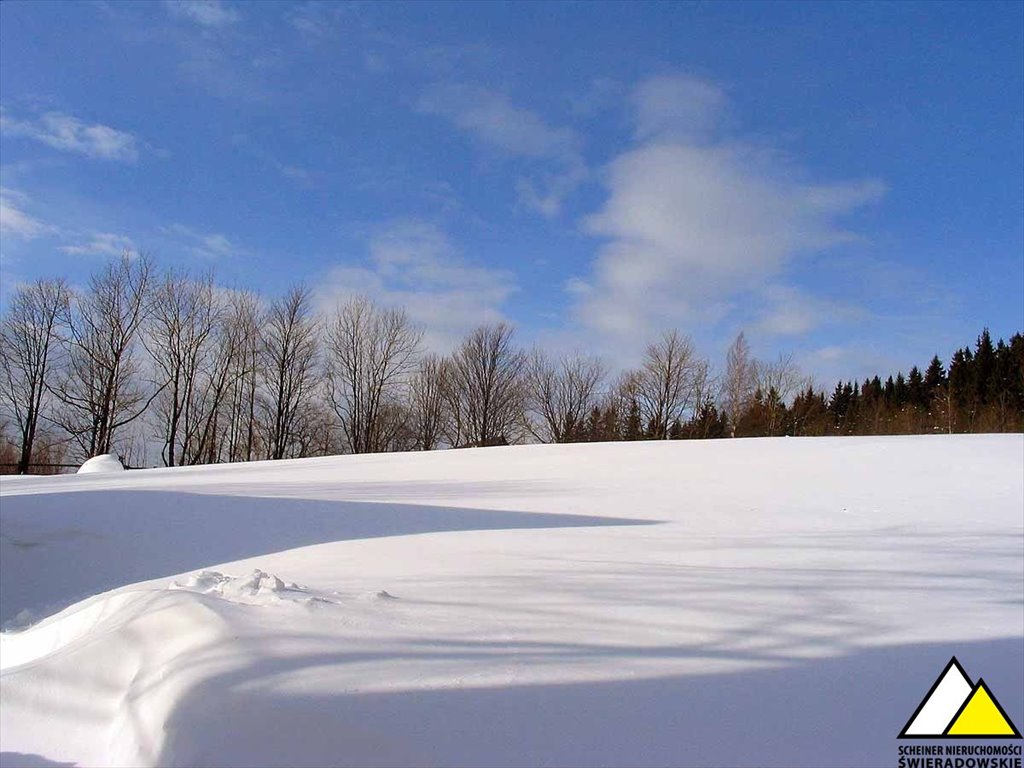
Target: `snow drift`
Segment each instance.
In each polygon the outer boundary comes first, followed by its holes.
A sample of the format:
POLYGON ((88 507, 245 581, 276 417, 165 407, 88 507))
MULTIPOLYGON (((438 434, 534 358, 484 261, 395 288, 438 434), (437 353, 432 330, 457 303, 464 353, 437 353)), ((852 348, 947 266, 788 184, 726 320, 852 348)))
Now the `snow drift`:
POLYGON ((0 609, 10 631, 0 634, 0 761, 6 764, 205 765, 891 765, 896 734, 952 653, 985 681, 1018 726, 1024 709, 1024 435, 998 436, 749 440, 521 447, 353 457, 52 478, 5 478, 0 486, 0 609))

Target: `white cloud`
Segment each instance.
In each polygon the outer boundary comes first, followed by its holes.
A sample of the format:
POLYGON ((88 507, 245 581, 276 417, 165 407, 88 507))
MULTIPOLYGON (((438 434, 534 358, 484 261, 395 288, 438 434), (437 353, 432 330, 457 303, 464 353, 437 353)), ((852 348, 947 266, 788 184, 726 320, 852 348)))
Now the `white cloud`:
POLYGON ((113 233, 93 233, 86 242, 60 247, 59 250, 70 255, 95 255, 118 256, 127 251, 134 252, 138 250, 131 238, 127 236, 113 233))
POLYGON ((50 226, 40 220, 25 212, 22 207, 28 202, 28 198, 22 193, 6 188, 0 188, 0 235, 25 240, 34 239, 53 230, 50 226))
POLYGON ((139 157, 139 141, 133 134, 100 124, 89 124, 75 117, 58 112, 48 112, 34 120, 18 120, 0 112, 0 128, 6 135, 22 137, 37 141, 59 150, 83 155, 92 158, 132 163, 139 157))
POLYGON ((482 145, 510 156, 531 162, 541 168, 518 180, 517 188, 521 203, 549 218, 560 213, 563 201, 586 178, 587 172, 579 150, 579 139, 573 130, 551 126, 533 111, 516 106, 507 96, 481 87, 455 84, 435 84, 422 94, 419 104, 421 111, 447 119, 482 145))
MULTIPOLYGON (((661 78, 641 84, 634 96, 639 144, 612 160, 605 177, 609 196, 601 209, 583 221, 584 230, 603 239, 589 275, 578 277, 568 286, 577 320, 586 328, 627 341, 672 326, 717 323, 735 309, 735 302, 785 273, 800 255, 816 252, 854 238, 838 224, 841 216, 880 198, 885 186, 873 180, 823 184, 807 183, 774 154, 714 137, 709 133, 724 107, 725 96, 712 85, 686 78, 661 78)), ((811 302, 784 313, 770 294, 760 297, 769 307, 761 321, 775 333, 801 333, 814 324, 811 302)))
POLYGON ((238 12, 219 0, 165 0, 164 6, 172 16, 193 22, 205 28, 213 29, 227 27, 237 22, 240 18, 238 12))
POLYGON ((470 330, 477 325, 503 319, 501 306, 515 289, 513 277, 509 272, 474 265, 462 259, 444 232, 429 222, 411 220, 395 222, 369 240, 370 266, 339 265, 328 272, 317 291, 318 300, 325 311, 331 311, 338 303, 356 295, 365 295, 387 306, 403 307, 412 319, 426 327, 426 345, 438 351, 448 351, 470 330))

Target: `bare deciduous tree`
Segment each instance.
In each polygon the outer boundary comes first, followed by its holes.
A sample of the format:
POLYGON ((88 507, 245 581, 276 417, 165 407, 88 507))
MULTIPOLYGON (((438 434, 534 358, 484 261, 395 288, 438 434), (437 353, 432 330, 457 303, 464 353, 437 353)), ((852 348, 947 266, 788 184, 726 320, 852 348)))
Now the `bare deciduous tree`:
POLYGON ((326 334, 327 366, 327 391, 330 404, 340 421, 349 449, 353 453, 379 452, 390 449, 398 432, 397 405, 404 396, 420 345, 422 331, 413 325, 403 310, 378 308, 366 297, 356 297, 339 308, 328 324, 326 334))
POLYGON ((722 399, 725 412, 729 422, 730 436, 735 436, 737 426, 742 415, 749 406, 757 386, 757 363, 751 358, 749 346, 742 331, 736 338, 727 353, 726 368, 722 391, 722 399))
POLYGON ((687 412, 691 412, 699 404, 698 391, 702 373, 705 377, 708 371, 696 355, 692 340, 674 330, 664 334, 659 341, 646 347, 644 363, 638 373, 638 387, 641 400, 641 408, 651 436, 660 439, 668 439, 670 426, 676 420, 685 421, 687 412))
POLYGON ((212 385, 218 374, 213 367, 216 336, 221 317, 220 303, 216 299, 211 277, 196 281, 183 272, 169 272, 153 291, 151 323, 142 341, 152 357, 164 389, 155 402, 161 423, 162 458, 166 466, 193 463, 197 459, 195 442, 206 419, 211 402, 217 393, 212 385))
POLYGON ((26 473, 32 457, 40 418, 53 373, 55 358, 60 352, 58 325, 61 318, 66 316, 69 299, 69 290, 62 280, 40 280, 19 288, 11 298, 8 310, 0 324, 0 400, 11 415, 20 437, 20 448, 17 467, 18 474, 26 473))
POLYGON ((450 369, 449 362, 435 355, 426 355, 421 359, 418 369, 411 380, 409 389, 410 425, 414 439, 414 445, 417 450, 432 450, 437 447, 445 430, 445 425, 447 416, 445 396, 450 369))
POLYGON ((540 350, 534 350, 526 365, 524 378, 527 408, 535 418, 527 423, 531 433, 542 442, 571 442, 579 439, 587 417, 597 400, 598 389, 605 376, 605 369, 600 360, 578 354, 563 357, 557 363, 553 362, 540 350))
POLYGON ((449 439, 453 446, 474 445, 482 446, 504 444, 513 441, 515 428, 522 421, 523 403, 522 371, 526 358, 525 353, 513 347, 513 328, 505 323, 479 327, 465 339, 452 357, 448 401, 453 416, 449 439))
POLYGON ((317 383, 319 323, 312 310, 310 290, 303 287, 294 287, 283 297, 273 302, 265 318, 260 359, 260 373, 264 389, 261 403, 268 458, 279 459, 304 453, 301 446, 296 443, 299 433, 297 428, 310 408, 317 383))
MULTIPOLYGON (((235 322, 234 303, 233 297, 220 296, 215 292, 212 297, 217 321, 212 342, 205 355, 206 362, 200 373, 201 382, 193 418, 188 421, 187 446, 183 454, 182 464, 212 463, 221 456, 223 431, 220 427, 221 420, 227 421, 230 399, 237 378, 242 377, 248 370, 244 364, 247 335, 254 334, 258 340, 258 329, 235 322)), ((255 370, 250 378, 255 379, 255 370)))
POLYGON ((262 313, 259 299, 254 293, 236 292, 230 295, 222 336, 222 356, 225 360, 227 390, 224 394, 224 424, 219 430, 214 423, 212 440, 220 443, 223 458, 229 461, 251 461, 258 453, 259 433, 257 415, 260 361, 262 349, 262 313))
POLYGON ((798 391, 807 386, 809 382, 802 374, 791 356, 780 355, 776 361, 771 363, 757 363, 755 367, 757 388, 762 396, 767 427, 768 436, 775 436, 780 428, 786 405, 798 391))
POLYGON ((159 391, 159 387, 152 387, 149 396, 140 380, 141 368, 136 349, 139 332, 150 311, 150 294, 153 266, 148 258, 127 252, 91 277, 88 291, 72 300, 66 323, 69 333, 68 363, 63 376, 52 390, 64 406, 57 417, 58 422, 73 438, 87 457, 110 452, 118 429, 138 418, 159 391))

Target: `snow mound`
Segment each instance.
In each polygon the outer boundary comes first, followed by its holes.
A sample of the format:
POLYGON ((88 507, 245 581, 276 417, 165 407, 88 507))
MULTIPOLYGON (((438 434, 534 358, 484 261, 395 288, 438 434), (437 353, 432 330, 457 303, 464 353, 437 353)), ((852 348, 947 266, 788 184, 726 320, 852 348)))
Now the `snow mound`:
POLYGON ((89 459, 83 463, 76 474, 108 473, 125 471, 123 466, 117 457, 112 454, 102 454, 89 459))
POLYGON ((288 600, 300 602, 333 602, 293 582, 287 583, 275 575, 255 568, 248 576, 233 577, 214 570, 204 570, 181 581, 174 581, 169 585, 169 589, 187 591, 222 598, 231 601, 252 604, 260 604, 282 600, 288 600))

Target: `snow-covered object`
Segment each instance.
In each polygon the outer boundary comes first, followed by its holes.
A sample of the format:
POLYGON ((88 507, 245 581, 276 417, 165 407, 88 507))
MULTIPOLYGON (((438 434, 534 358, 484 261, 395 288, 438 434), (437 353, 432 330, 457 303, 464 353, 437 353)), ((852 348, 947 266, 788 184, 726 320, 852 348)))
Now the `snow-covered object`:
POLYGON ((84 462, 76 473, 79 474, 108 473, 125 471, 123 466, 117 457, 112 454, 102 454, 91 458, 84 462))
POLYGON ((0 635, 0 765, 475 765, 893 765, 899 733, 952 655, 987 685, 1014 723, 1024 727, 1024 483, 1022 435, 665 441, 516 447, 326 458, 119 473, 101 477, 0 477, 0 620, 35 625, 0 635))

